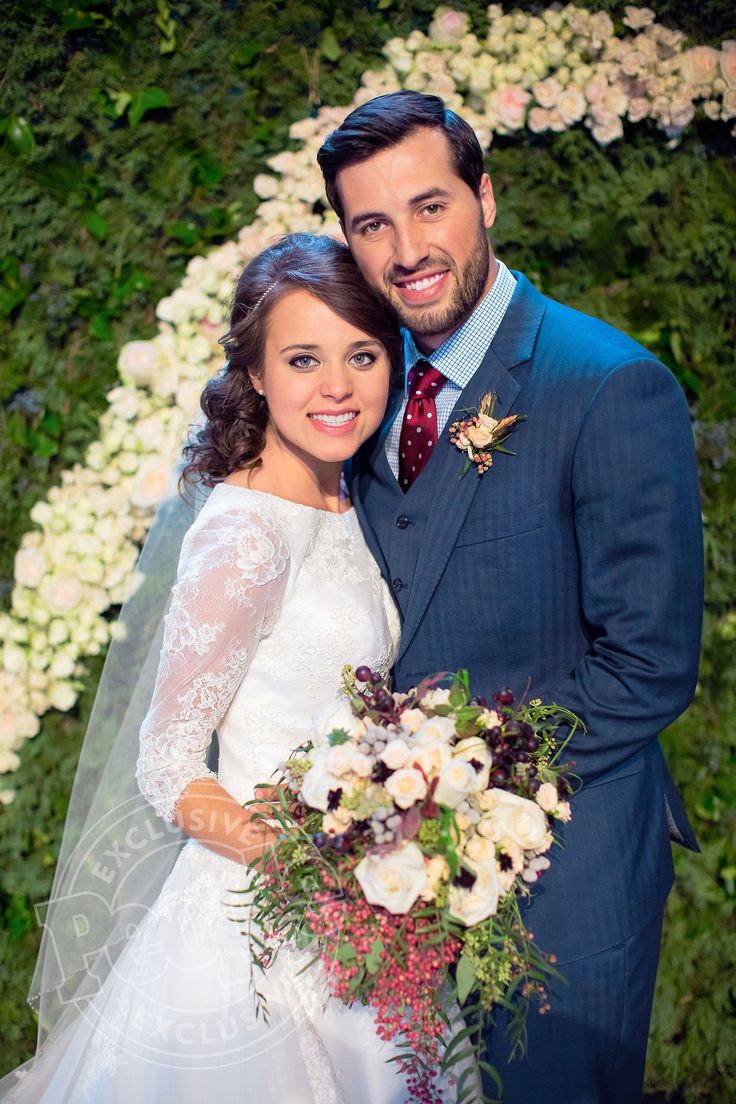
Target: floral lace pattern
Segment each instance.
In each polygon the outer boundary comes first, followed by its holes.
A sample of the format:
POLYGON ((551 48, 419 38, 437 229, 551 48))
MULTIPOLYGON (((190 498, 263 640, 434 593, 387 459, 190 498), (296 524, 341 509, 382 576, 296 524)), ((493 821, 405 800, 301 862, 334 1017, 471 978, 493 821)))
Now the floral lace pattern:
POLYGON ((255 512, 240 509, 214 515, 205 508, 184 545, 178 579, 173 591, 165 629, 161 661, 151 707, 142 727, 137 775, 141 791, 161 817, 172 820, 179 797, 191 781, 212 775, 203 762, 215 728, 227 711, 261 637, 269 631, 283 599, 289 559, 288 548, 273 523, 255 512))

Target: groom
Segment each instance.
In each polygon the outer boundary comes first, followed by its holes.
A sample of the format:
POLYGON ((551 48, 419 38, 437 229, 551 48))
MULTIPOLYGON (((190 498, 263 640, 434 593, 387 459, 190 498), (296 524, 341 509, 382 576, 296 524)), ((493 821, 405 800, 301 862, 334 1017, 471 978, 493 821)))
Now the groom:
POLYGON ((435 97, 403 90, 360 105, 326 140, 318 155, 329 197, 363 275, 405 326, 405 380, 393 397, 383 430, 360 451, 353 467, 352 492, 368 542, 392 587, 404 620, 395 673, 397 688, 404 691, 430 672, 469 667, 474 692, 487 696, 508 685, 519 698, 531 680, 530 697, 566 706, 583 718, 588 731, 575 734, 567 754, 584 783, 549 869, 535 888, 525 919, 541 949, 555 953, 567 984, 554 984, 548 1015, 529 1014, 527 1058, 509 1062, 501 1029, 488 1040, 489 1058, 502 1074, 506 1104, 634 1104, 641 1100, 645 1055, 664 904, 674 879, 669 839, 698 849, 658 743, 658 735, 687 707, 697 675, 703 580, 697 477, 687 406, 674 376, 646 350, 609 326, 546 298, 492 254, 487 235, 497 208, 474 131, 435 97), (489 391, 497 394, 495 418, 524 414, 507 443, 516 455, 494 454, 491 468, 461 477, 464 455, 450 442, 448 426, 489 391))

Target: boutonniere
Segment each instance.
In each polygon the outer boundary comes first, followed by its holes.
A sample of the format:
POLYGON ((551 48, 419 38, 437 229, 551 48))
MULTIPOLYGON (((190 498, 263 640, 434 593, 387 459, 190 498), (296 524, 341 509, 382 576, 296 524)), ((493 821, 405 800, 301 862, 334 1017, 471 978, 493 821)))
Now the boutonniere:
POLYGON ((488 392, 482 396, 477 410, 468 412, 468 417, 454 422, 449 426, 450 442, 467 455, 465 465, 459 478, 463 478, 475 463, 479 476, 491 468, 493 461, 492 453, 496 451, 512 455, 516 454, 503 446, 518 422, 525 419, 525 415, 513 415, 500 419, 495 419, 493 415, 497 397, 496 392, 488 392))

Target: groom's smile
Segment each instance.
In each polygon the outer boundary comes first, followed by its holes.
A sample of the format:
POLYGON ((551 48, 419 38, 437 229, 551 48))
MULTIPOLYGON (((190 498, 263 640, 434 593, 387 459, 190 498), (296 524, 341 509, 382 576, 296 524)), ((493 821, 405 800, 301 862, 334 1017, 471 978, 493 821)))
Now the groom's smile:
POLYGON ((486 231, 494 222, 495 206, 490 180, 485 173, 477 193, 457 173, 446 136, 437 130, 422 127, 401 141, 356 164, 347 166, 338 173, 337 184, 343 208, 343 230, 364 277, 428 352, 436 348, 465 321, 492 284, 495 272, 486 231))

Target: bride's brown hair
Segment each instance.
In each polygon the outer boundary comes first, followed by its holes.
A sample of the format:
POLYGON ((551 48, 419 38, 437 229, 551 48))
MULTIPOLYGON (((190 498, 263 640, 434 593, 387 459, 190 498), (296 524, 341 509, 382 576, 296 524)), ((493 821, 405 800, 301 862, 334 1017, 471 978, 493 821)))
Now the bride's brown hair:
POLYGON ((206 384, 200 402, 207 421, 183 450, 187 462, 181 477, 182 485, 199 481, 211 487, 236 470, 252 469, 260 465, 268 416, 267 402, 254 387, 249 374, 261 379, 268 319, 272 308, 285 293, 305 289, 350 324, 382 343, 395 374, 401 362, 401 339, 397 323, 371 294, 346 246, 326 236, 298 233, 282 238, 252 259, 241 274, 235 289, 229 329, 221 341, 229 358, 224 370, 206 384))

